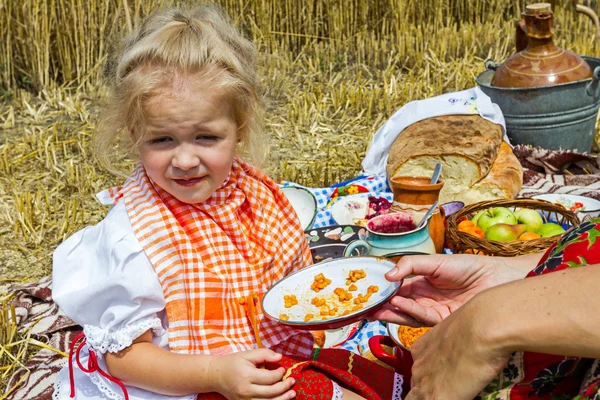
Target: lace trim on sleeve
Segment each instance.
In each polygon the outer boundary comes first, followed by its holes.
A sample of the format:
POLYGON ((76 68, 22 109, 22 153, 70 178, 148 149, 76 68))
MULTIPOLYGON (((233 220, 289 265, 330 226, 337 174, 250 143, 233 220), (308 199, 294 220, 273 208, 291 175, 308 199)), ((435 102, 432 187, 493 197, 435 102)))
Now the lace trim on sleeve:
POLYGON ((110 332, 96 326, 88 325, 84 325, 84 331, 88 345, 94 350, 103 354, 107 352, 116 353, 130 346, 134 340, 149 329, 152 329, 154 336, 160 336, 164 334, 165 330, 162 326, 161 319, 154 317, 149 317, 129 324, 120 329, 110 332))

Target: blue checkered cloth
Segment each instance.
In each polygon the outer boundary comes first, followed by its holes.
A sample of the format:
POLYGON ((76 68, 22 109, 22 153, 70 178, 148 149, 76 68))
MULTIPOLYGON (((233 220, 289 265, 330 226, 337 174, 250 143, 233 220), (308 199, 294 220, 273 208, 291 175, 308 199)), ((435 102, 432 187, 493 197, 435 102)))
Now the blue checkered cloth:
POLYGON ((379 335, 387 335, 387 329, 385 323, 378 321, 370 321, 364 323, 358 331, 350 338, 338 347, 352 352, 361 355, 369 351, 369 347, 368 342, 371 337, 379 335))
POLYGON ((353 185, 361 186, 368 190, 372 196, 383 197, 392 202, 393 194, 387 183, 385 176, 377 176, 373 177, 363 176, 359 176, 350 180, 343 182, 324 188, 315 188, 307 187, 291 182, 285 181, 281 183, 280 187, 291 187, 289 186, 304 188, 310 191, 315 197, 317 201, 317 214, 311 228, 318 228, 337 224, 332 217, 328 206, 332 200, 332 195, 339 189, 353 185))

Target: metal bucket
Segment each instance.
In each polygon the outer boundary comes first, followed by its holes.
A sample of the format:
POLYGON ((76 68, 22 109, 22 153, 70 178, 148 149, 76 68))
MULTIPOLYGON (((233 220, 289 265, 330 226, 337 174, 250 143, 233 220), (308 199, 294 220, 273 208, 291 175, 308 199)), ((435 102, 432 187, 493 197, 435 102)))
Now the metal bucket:
POLYGON ((582 56, 588 63, 594 71, 591 78, 584 80, 550 86, 523 88, 504 88, 491 86, 491 81, 496 68, 501 65, 490 60, 486 61, 486 70, 475 79, 482 91, 488 95, 501 109, 506 123, 507 134, 513 144, 525 144, 542 147, 548 149, 569 149, 581 152, 590 152, 593 142, 598 111, 600 104, 600 58, 586 56, 582 56))

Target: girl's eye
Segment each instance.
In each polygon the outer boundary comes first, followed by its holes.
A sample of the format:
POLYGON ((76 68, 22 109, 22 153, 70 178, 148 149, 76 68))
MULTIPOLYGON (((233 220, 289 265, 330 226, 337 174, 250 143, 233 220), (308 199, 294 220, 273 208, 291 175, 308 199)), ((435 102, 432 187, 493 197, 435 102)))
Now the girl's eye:
POLYGON ((216 141, 220 138, 218 136, 214 135, 199 135, 198 137, 197 135, 197 140, 208 141, 216 141))
POLYGON ((156 138, 150 139, 149 142, 151 144, 157 144, 166 143, 171 141, 171 138, 167 137, 158 137, 156 138))

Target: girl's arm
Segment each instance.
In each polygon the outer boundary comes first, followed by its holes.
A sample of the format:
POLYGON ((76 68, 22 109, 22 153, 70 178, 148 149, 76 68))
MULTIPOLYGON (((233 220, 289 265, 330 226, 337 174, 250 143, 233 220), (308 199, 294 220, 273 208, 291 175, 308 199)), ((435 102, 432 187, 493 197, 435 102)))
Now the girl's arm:
POLYGON ((200 393, 217 392, 230 399, 245 398, 276 398, 281 400, 294 398, 295 394, 291 389, 295 381, 290 378, 282 381, 285 368, 274 370, 258 369, 257 365, 267 362, 278 362, 282 356, 268 349, 262 349, 221 356, 178 354, 163 349, 153 344, 151 331, 147 331, 129 347, 118 353, 106 353, 105 357, 108 370, 111 375, 128 385, 167 395, 178 396, 200 393))
POLYGON ((180 396, 195 393, 202 393, 216 391, 215 380, 209 378, 209 372, 211 356, 179 354, 162 349, 152 343, 152 334, 149 330, 135 340, 131 346, 117 353, 105 353, 105 359, 108 371, 112 376, 120 380, 127 385, 139 387, 157 393, 180 396))

